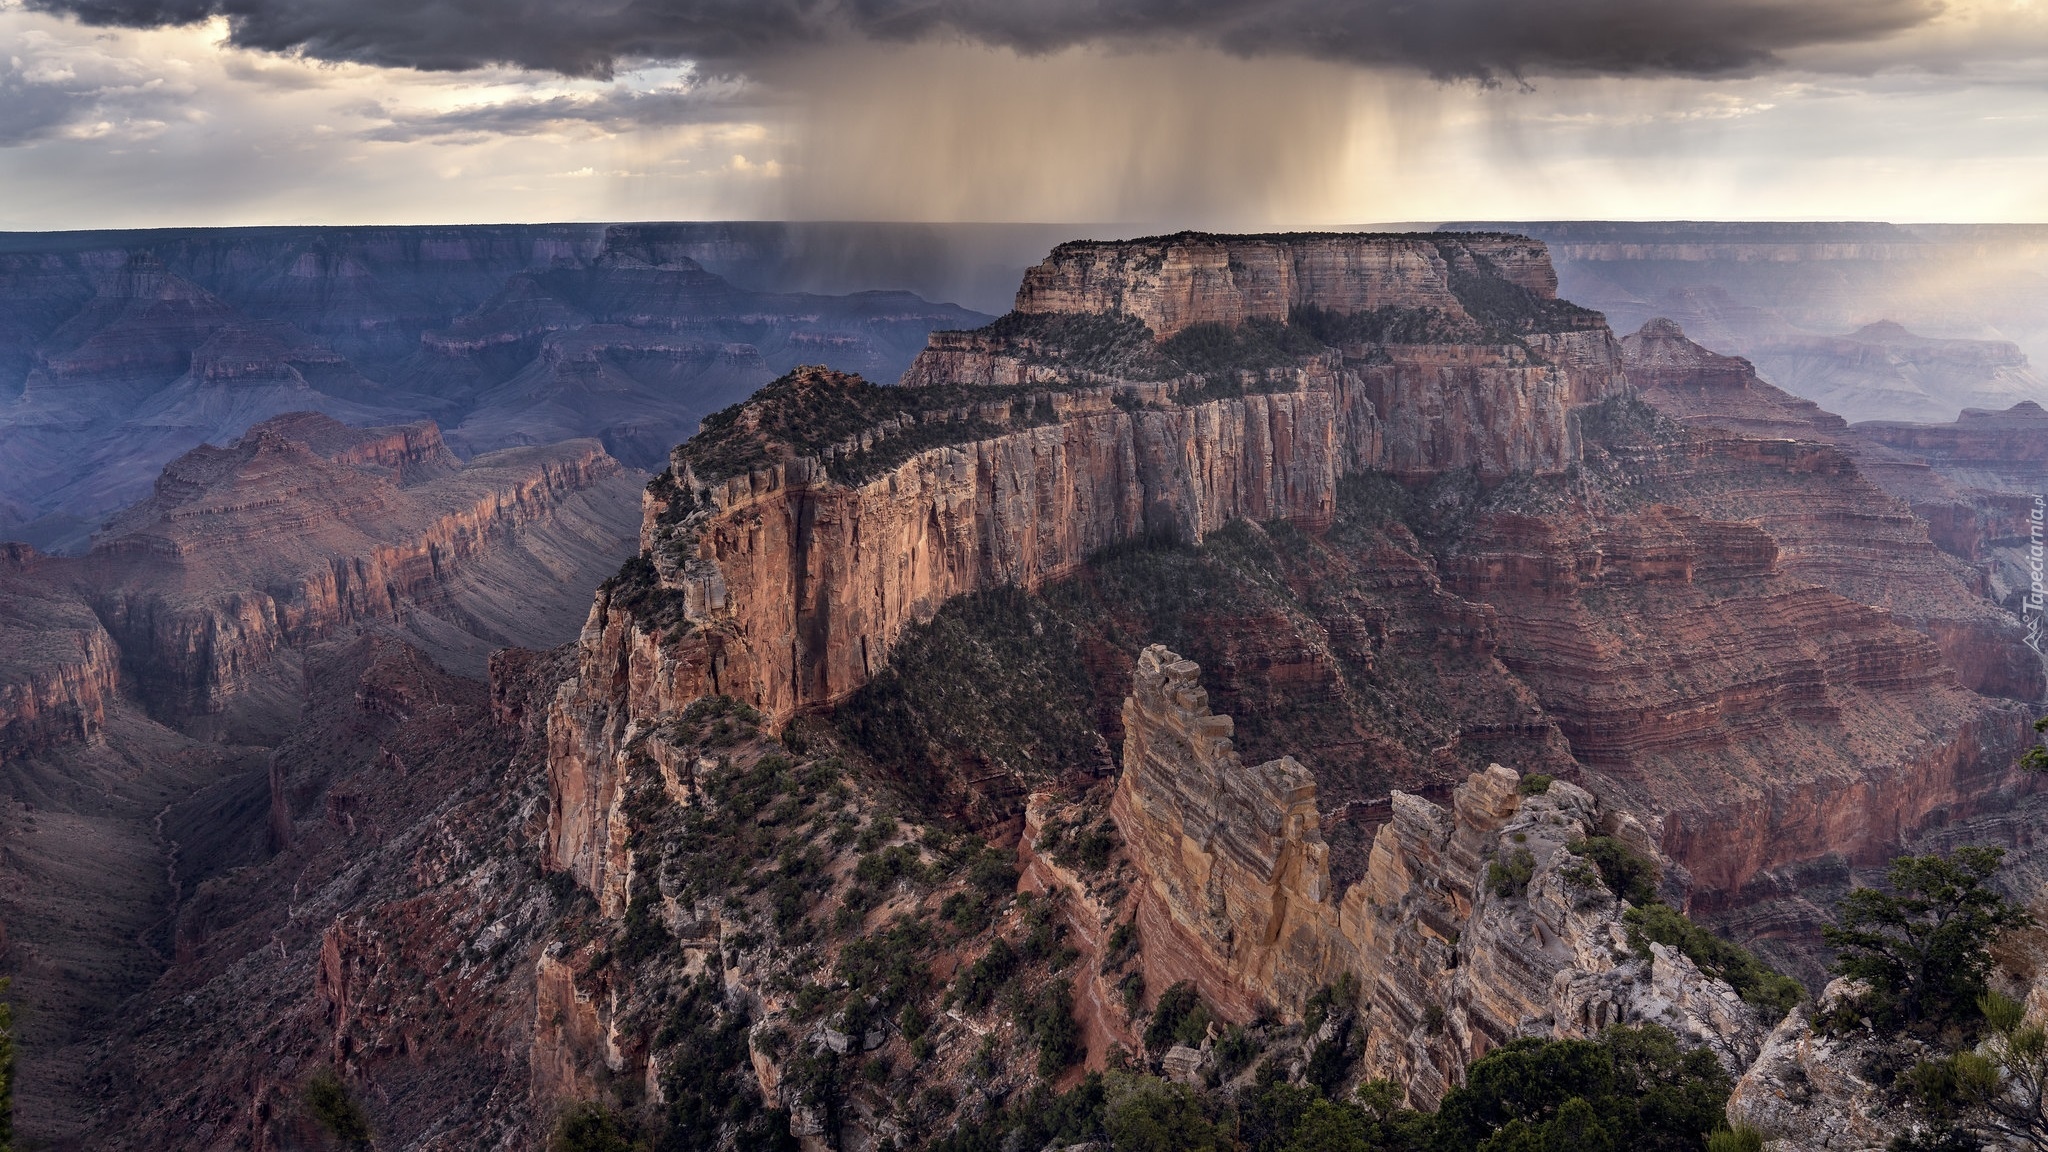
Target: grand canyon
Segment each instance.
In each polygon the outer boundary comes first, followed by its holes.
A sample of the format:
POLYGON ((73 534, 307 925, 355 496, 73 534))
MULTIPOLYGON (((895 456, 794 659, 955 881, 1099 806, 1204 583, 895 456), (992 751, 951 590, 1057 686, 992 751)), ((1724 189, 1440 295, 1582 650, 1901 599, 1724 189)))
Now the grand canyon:
MULTIPOLYGON (((1183 1099, 1201 1125, 1257 1126, 1286 1092, 1443 1126, 1469 1106, 1468 1068, 1531 1043, 1667 1035, 1714 1091, 1712 1123, 1784 1150, 1875 1148, 1930 1125, 1881 1041, 1846 1031, 1823 924, 1900 854, 2002 847, 2001 890, 2043 911, 2042 776, 2024 767, 2048 690, 2038 638, 2036 502, 2048 486, 2048 400, 2020 349, 1876 328, 1765 345, 1701 312, 1643 315, 1559 290, 1606 259, 1605 284, 1669 283, 1700 250, 1633 256, 1586 226, 1073 240, 1034 258, 1003 315, 798 276, 787 237, 701 225, 62 234, 0 246, 7 534, 0 556, 0 921, 15 1010, 17 1132, 50 1148, 1080 1147, 1135 1109, 1183 1099)), ((2023 1004, 2048 1005, 2034 929, 2003 937, 1987 979, 2023 1004)))

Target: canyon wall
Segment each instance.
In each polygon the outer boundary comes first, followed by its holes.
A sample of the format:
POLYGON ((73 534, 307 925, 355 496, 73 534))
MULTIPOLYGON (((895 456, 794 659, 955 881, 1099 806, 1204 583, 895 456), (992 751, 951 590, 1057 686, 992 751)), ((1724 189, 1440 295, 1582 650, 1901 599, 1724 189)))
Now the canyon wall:
POLYGON ((289 711, 297 680, 287 655, 353 628, 409 629, 453 666, 479 669, 489 646, 543 642, 573 633, 581 592, 630 549, 638 485, 593 441, 507 450, 460 464, 431 424, 360 430, 311 414, 294 414, 260 426, 228 448, 200 447, 165 468, 151 497, 110 522, 87 557, 43 557, 14 545, 0 583, 10 658, 0 684, 0 732, 15 753, 54 739, 91 739, 120 676, 153 716, 181 725, 261 698, 289 711))
POLYGON ((1192 979, 1224 1014, 1246 1021, 1265 1003, 1297 1015, 1314 992, 1349 972, 1363 989, 1366 1076, 1388 1076, 1428 1107, 1461 1078, 1463 1065, 1517 1036, 1590 1037, 1612 1023, 1660 1022, 1690 1045, 1707 1045, 1735 1072, 1753 1060, 1767 1024, 1729 988, 1662 944, 1634 951, 1619 920, 1625 907, 1568 847, 1585 836, 1612 832, 1654 859, 1655 850, 1639 823, 1566 782, 1524 797, 1515 774, 1496 765, 1459 785, 1449 809, 1397 790, 1373 840, 1366 875, 1343 892, 1333 886, 1313 775, 1290 758, 1245 766, 1232 749, 1230 717, 1211 714, 1196 666, 1157 645, 1141 654, 1127 706, 1124 768, 1111 809, 1143 881, 1136 918, 1148 985, 1192 979), (1526 856, 1527 880, 1502 884, 1489 866, 1526 856))
POLYGON ((2013 592, 2023 569, 2013 549, 2025 536, 2028 484, 2048 481, 2038 440, 2048 423, 2030 404, 2003 414, 1978 413, 1953 425, 1851 425, 1761 380, 1747 361, 1704 350, 1669 320, 1655 320, 1622 341, 1628 381, 1650 405, 1705 432, 1701 450, 1679 460, 1638 463, 1671 498, 1712 516, 1758 524, 1777 541, 1783 571, 1887 612, 1934 641, 1966 687, 1987 695, 2031 703, 2048 697, 2042 662, 2026 648, 2013 592), (2003 481, 1973 470, 1998 469, 2003 481))
POLYGON ((92 742, 103 735, 108 707, 118 693, 120 652, 89 608, 57 583, 48 581, 49 569, 63 567, 24 545, 0 544, 0 633, 7 641, 0 655, 0 760, 30 753, 55 744, 92 742))
MULTIPOLYGON (((1456 273, 1452 251, 1399 238, 1289 241, 1180 238, 1061 249, 1020 292, 1020 304, 1043 309, 963 337, 941 336, 902 389, 868 392, 828 373, 800 374, 771 386, 681 449, 645 504, 643 571, 602 591, 586 626, 580 670, 555 701, 551 857, 614 909, 623 908, 627 859, 618 809, 637 749, 656 746, 663 719, 705 694, 732 694, 777 721, 843 700, 873 675, 905 631, 960 594, 1008 584, 1032 590, 1074 573, 1102 547, 1166 535, 1197 544, 1234 517, 1324 531, 1348 476, 1391 475, 1442 507, 1416 514, 1427 545, 1407 536, 1462 612, 1486 621, 1492 655, 1530 691, 1528 740, 1563 731, 1586 780, 1645 814, 1702 909, 1725 906, 1765 873, 1835 854, 1877 860, 1915 828, 2024 788, 2009 755, 2025 741, 2024 710, 1985 695, 2029 698, 2014 627, 1840 447, 1677 425, 1632 401, 1611 334, 1539 308, 1548 282, 1507 249, 1456 273), (1464 277, 1488 273, 1493 295, 1522 301, 1518 336, 1416 330, 1432 343, 1346 339, 1282 366, 1173 374, 1172 341, 1102 347, 1089 326, 1033 328, 1037 317, 1107 316, 1170 326, 1276 316, 1304 305, 1362 308, 1364 295, 1299 296, 1290 269, 1336 252, 1357 257, 1352 279, 1415 258, 1478 320, 1508 322, 1464 277)), ((1656 328, 1635 338, 1644 394, 1765 396, 1746 368, 1656 328)), ((1761 417, 1835 426, 1806 410, 1761 417)))

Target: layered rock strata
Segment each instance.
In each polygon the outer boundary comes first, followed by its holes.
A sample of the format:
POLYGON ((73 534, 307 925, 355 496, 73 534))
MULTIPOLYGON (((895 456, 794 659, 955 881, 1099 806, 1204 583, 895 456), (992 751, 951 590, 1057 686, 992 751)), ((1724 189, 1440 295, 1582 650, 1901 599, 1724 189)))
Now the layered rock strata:
MULTIPOLYGON (((1077 572, 1092 551, 1149 536, 1200 542, 1234 517, 1325 527, 1343 478, 1369 468, 1422 488, 1469 468, 1489 494, 1468 502, 1447 479, 1429 548, 1446 590, 1485 615, 1489 645, 1541 704, 1527 735, 1562 727, 1577 757, 1659 823, 1661 843, 1715 900, 1731 900, 1757 874, 1835 853, 1874 859, 1919 825, 2007 792, 2025 718, 1971 690, 2024 697, 2033 681, 2005 620, 1927 540, 1923 529, 1834 446, 1663 425, 1623 399, 1612 337, 1573 314, 1546 312, 1547 282, 1507 252, 1376 237, 1290 241, 1179 237, 1060 250, 1023 288, 1018 316, 962 339, 942 336, 895 396, 868 396, 831 374, 798 374, 715 419, 649 493, 641 537, 648 568, 602 592, 586 627, 581 670, 556 702, 553 860, 617 907, 624 861, 617 815, 626 746, 658 718, 710 693, 732 694, 776 719, 840 701, 878 671, 897 640, 951 597, 996 585, 1039 587, 1077 572), (1277 367, 1183 374, 1148 324, 1209 326, 1249 341, 1279 317, 1337 340, 1277 367), (1325 313, 1368 306, 1456 320, 1451 329, 1370 327, 1354 343, 1325 313), (1301 279, 1278 270, 1332 255, 1353 270, 1301 279), (1300 294, 1348 276, 1392 295, 1300 294), (1740 836, 1706 835, 1733 805, 1740 836), (1406 260, 1420 278, 1371 278, 1406 260), (1096 345, 1098 320, 1119 325, 1111 345, 1096 345), (1452 294, 1463 313, 1441 310, 1432 283, 1452 294)), ((1646 393, 1739 394, 1767 409, 1771 398, 1744 368, 1656 327, 1635 339, 1646 393)))
POLYGON ((1450 809, 1396 790, 1363 879, 1342 892, 1333 887, 1312 775, 1290 758, 1245 766, 1232 749, 1230 717, 1210 713, 1196 666, 1155 645, 1140 657, 1127 706, 1124 770, 1111 809, 1143 881, 1137 918, 1149 983, 1192 978, 1224 1013, 1248 1020, 1264 1002, 1298 1013, 1314 990, 1352 972, 1364 987, 1367 1074, 1392 1077, 1416 1100, 1431 1105, 1461 1077, 1463 1065, 1516 1036, 1586 1037, 1613 1023, 1658 1022, 1690 1044, 1710 1046, 1734 1072, 1748 1065, 1763 1037, 1764 1025, 1726 984, 1705 977, 1687 958, 1659 945, 1633 951, 1619 920, 1623 908, 1569 846, 1605 830, 1655 853, 1641 826, 1572 785, 1555 782, 1538 795, 1521 796, 1516 775, 1496 766, 1459 786, 1450 809), (1506 885, 1489 867, 1520 862, 1527 881, 1506 885))
MULTIPOLYGON (((1154 239, 1107 243, 1083 241, 1060 245, 1045 261, 1026 272, 1014 309, 1025 314, 1117 314, 1141 320, 1161 339, 1204 322, 1232 326, 1251 320, 1287 321, 1292 310, 1308 305, 1342 313, 1364 313, 1387 307, 1432 309, 1460 318, 1470 318, 1448 281, 1452 270, 1436 238, 1348 234, 1230 237, 1186 233, 1154 239)), ((1456 237, 1459 253, 1488 261, 1503 279, 1533 293, 1554 297, 1558 281, 1543 245, 1519 236, 1479 234, 1456 237)))
POLYGON ((88 739, 119 672, 153 715, 173 723, 223 714, 247 697, 275 696, 289 708, 289 653, 354 627, 407 629, 456 667, 480 670, 488 646, 524 640, 537 643, 574 633, 573 602, 630 548, 636 483, 593 441, 493 453, 462 465, 429 423, 362 431, 313 414, 294 414, 259 426, 229 448, 202 447, 177 460, 159 477, 152 497, 113 520, 85 558, 40 557, 16 545, 0 578, 9 648, 22 655, 0 679, 0 730, 15 749, 51 738, 88 739))
POLYGON ((8 640, 0 659, 0 759, 23 755, 57 744, 92 742, 104 733, 107 709, 118 693, 120 654, 93 612, 58 581, 49 582, 50 569, 63 567, 24 545, 0 544, 0 635, 8 640))
POLYGON ((1853 427, 1759 379, 1748 361, 1707 352, 1669 321, 1655 320, 1622 342, 1629 381, 1650 404, 1706 433, 1706 451, 1647 467, 1666 488, 1665 494, 1713 516, 1759 524, 1778 542, 1783 571, 1878 608, 1933 640, 1967 687, 1989 695, 2029 702, 2048 696, 2040 659, 2024 647, 2024 627, 2007 604, 2018 569, 2008 558, 1999 572, 1997 552, 2023 537, 2027 498, 2007 486, 2007 498, 1969 489, 1970 480, 1987 480, 1951 458, 1972 457, 2009 474, 2042 476, 2041 449, 2028 438, 2025 412, 1943 426, 1859 424, 1853 427))

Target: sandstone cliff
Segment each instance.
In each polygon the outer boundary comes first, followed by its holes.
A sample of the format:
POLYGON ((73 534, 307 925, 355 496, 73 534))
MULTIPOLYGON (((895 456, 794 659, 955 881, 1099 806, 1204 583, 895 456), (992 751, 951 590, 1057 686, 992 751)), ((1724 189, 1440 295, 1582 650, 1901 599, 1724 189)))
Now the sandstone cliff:
MULTIPOLYGON (((1417 488, 1415 552, 1452 600, 1431 614, 1479 621, 1480 644, 1531 690, 1539 712, 1495 734, 1534 745, 1561 728, 1577 758, 1659 824, 1662 847, 1695 875, 1703 908, 1729 902, 1758 875, 1838 852, 1873 859, 1925 821, 2013 789, 2008 754, 2024 736, 2024 716, 1976 693, 2032 698, 2039 686, 2012 624, 1841 449, 1664 424, 1623 398, 1612 337, 1574 313, 1549 310, 1547 282, 1509 249, 1378 237, 1290 240, 1174 239, 1062 249, 1024 287, 1019 313, 964 340, 941 336, 902 389, 876 389, 826 373, 801 373, 709 421, 650 492, 641 537, 647 563, 602 592, 586 629, 582 671, 557 700, 554 860, 618 908, 620 755, 633 733, 706 693, 733 694, 777 719, 841 701, 877 673, 900 638, 954 597, 992 586, 1046 587, 1109 544, 1167 536, 1200 543, 1235 517, 1325 529, 1347 477, 1378 472, 1417 488), (1299 285, 1366 283, 1403 260, 1430 271, 1463 311, 1299 285), (1196 332, 1229 345, 1229 368, 1188 351, 1196 332), (1297 263, 1331 260, 1353 271, 1297 276, 1297 263), (1422 319, 1339 311, 1371 306, 1422 319), (1187 325, 1160 341, 1149 325, 1187 325)), ((1833 425, 1821 414, 1782 403, 1744 368, 1653 327, 1631 346, 1647 395, 1692 394, 1701 413, 1746 396, 1760 427, 1833 425)), ((1436 764, 1394 785, 1439 783, 1436 764)))
POLYGON ((1636 952, 1619 920, 1623 907, 1571 848, 1587 836, 1615 830, 1649 851, 1641 826, 1572 785, 1554 781, 1539 795, 1522 796, 1516 775, 1497 766, 1459 786, 1450 810, 1397 790, 1375 837, 1365 877, 1343 892, 1333 888, 1313 776, 1291 759, 1244 766, 1232 750, 1230 718, 1211 714, 1194 665, 1155 645, 1141 656, 1126 709, 1125 764, 1112 809, 1143 881, 1137 918, 1149 984, 1191 978, 1225 1011, 1248 1020, 1262 1001, 1298 1013, 1311 994, 1349 971, 1365 988, 1366 1071, 1404 1085, 1413 1099, 1432 1105, 1461 1077, 1463 1065, 1516 1036, 1586 1037, 1613 1023, 1661 1022, 1690 1044, 1710 1046, 1733 1071, 1748 1066, 1765 1026, 1729 986, 1704 976, 1685 956, 1656 943, 1636 952), (1527 875, 1511 890, 1488 866, 1524 859, 1527 875))
MULTIPOLYGON (((1106 308, 1139 327, 1122 356, 1137 368, 1076 370, 1070 356, 1022 386, 990 386, 1022 372, 972 369, 972 357, 1023 364, 1043 350, 1043 334, 1015 338, 999 324, 967 361, 938 343, 940 359, 912 370, 904 389, 880 390, 828 373, 800 372, 707 422, 705 433, 681 448, 648 503, 641 537, 654 587, 616 586, 601 594, 586 630, 583 673, 563 691, 556 742, 562 788, 554 859, 597 891, 606 891, 604 851, 620 746, 632 724, 710 693, 731 693, 776 718, 840 700, 874 674, 902 633, 953 596, 1001 584, 1034 587, 1072 574, 1092 552, 1129 540, 1170 538, 1196 543, 1234 519, 1289 520, 1314 528, 1330 522, 1339 476, 1371 468, 1414 477, 1470 468, 1485 476, 1561 473, 1577 459, 1576 410, 1622 389, 1612 336, 1556 305, 1536 250, 1502 241, 1451 247, 1378 236, 1297 242, 1175 240, 1154 253, 1170 270, 1252 242, 1263 259, 1319 268, 1249 320, 1307 305, 1338 316, 1381 306, 1450 315, 1454 328, 1415 345, 1353 339, 1349 352, 1312 341, 1253 370, 1192 371, 1117 296, 1048 294, 1026 282, 1019 314, 1081 316, 1106 308), (1413 263, 1435 287, 1419 296, 1385 298, 1341 285, 1379 282, 1377 269, 1413 263), (1487 333, 1458 302, 1458 288, 1477 301, 1507 295, 1522 311, 1480 310, 1508 331, 1487 333)), ((1153 260, 1143 242, 1111 260, 1124 274, 1153 260)), ((1220 324, 1236 313, 1189 314, 1189 324, 1220 324)), ((1063 248, 1047 267, 1081 257, 1063 248)))

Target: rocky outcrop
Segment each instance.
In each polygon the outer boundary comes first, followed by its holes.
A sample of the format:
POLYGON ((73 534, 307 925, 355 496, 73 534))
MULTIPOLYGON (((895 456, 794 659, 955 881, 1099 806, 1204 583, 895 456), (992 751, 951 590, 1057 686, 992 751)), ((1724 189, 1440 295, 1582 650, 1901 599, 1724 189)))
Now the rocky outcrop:
POLYGON ((1623 362, 1632 388, 1660 410, 1677 419, 1705 423, 1760 436, 1795 438, 1814 438, 1846 427, 1846 422, 1810 400, 1802 400, 1761 380, 1749 360, 1715 353, 1687 338, 1680 324, 1661 317, 1646 322, 1638 331, 1621 339, 1623 362))
POLYGON ((1772 1031, 1755 1061, 1737 1080, 1727 1106, 1729 1123, 1757 1130, 1775 1152, 1880 1152, 1905 1132, 1914 1116, 1893 1086, 1877 1083, 1878 1068, 1910 1063, 1932 1053, 1908 1038, 1892 1042, 1902 1053, 1885 1053, 1886 1059, 1873 1060, 1872 1037, 1866 1032, 1848 1029, 1838 1036, 1817 1023, 1857 989, 1849 980, 1837 979, 1829 984, 1815 1004, 1801 1004, 1772 1031))
MULTIPOLYGON (((1342 234, 1234 237, 1186 233, 1152 239, 1106 243, 1083 241, 1060 245, 1044 262, 1026 272, 1014 309, 1025 314, 1118 314, 1142 321, 1162 340, 1196 324, 1240 325, 1248 320, 1288 321, 1290 310, 1307 306, 1348 314, 1391 308, 1426 309, 1469 320, 1450 282, 1454 268, 1433 238, 1342 234)), ((1470 235, 1456 238, 1460 254, 1488 261, 1504 279, 1532 293, 1554 298, 1557 282, 1543 245, 1518 236, 1470 235)))
POLYGON ((64 567, 22 545, 0 544, 0 637, 6 638, 0 654, 0 762, 57 744, 92 742, 104 733, 107 709, 118 693, 119 652, 87 604, 61 584, 47 579, 51 569, 64 567))
POLYGON ((1137 916, 1148 983, 1192 978, 1223 1012, 1248 1020, 1262 1002, 1296 1014, 1314 991, 1350 971, 1365 989, 1367 1074, 1388 1076, 1430 1106, 1458 1081, 1465 1064, 1516 1036, 1586 1037, 1613 1023, 1658 1022, 1690 1044, 1710 1046, 1732 1071, 1746 1067, 1761 1042, 1764 1026, 1728 985, 1705 977, 1687 958, 1658 944, 1636 952, 1620 923, 1622 906, 1571 848, 1577 840, 1606 830, 1654 853, 1641 826, 1572 785, 1556 782, 1537 795, 1521 796, 1515 774, 1496 766, 1459 786, 1450 810, 1398 790, 1375 836, 1366 875, 1344 892, 1333 890, 1313 777, 1291 758, 1245 766, 1232 749, 1230 718, 1211 714, 1194 664, 1154 645, 1140 659, 1126 710, 1125 769, 1111 808, 1143 883, 1137 916), (1504 880, 1496 864, 1521 869, 1522 880, 1504 880))

